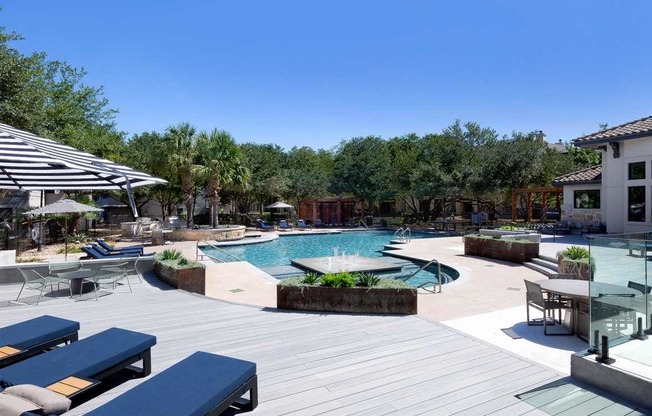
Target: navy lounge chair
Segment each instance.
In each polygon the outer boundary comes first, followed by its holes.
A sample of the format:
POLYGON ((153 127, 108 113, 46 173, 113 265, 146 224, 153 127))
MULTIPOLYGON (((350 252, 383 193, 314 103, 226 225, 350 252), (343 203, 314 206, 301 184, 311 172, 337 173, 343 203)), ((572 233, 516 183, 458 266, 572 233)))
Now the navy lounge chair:
MULTIPOLYGON (((105 259, 109 258, 113 259, 117 258, 136 257, 141 256, 141 254, 137 252, 131 252, 109 253, 100 250, 98 246, 92 245, 90 246, 82 246, 81 249, 83 251, 89 256, 94 259, 105 259)), ((146 255, 151 255, 150 253, 146 255)))
POLYGON ((95 248, 99 252, 107 256, 137 256, 139 255, 144 256, 148 256, 154 254, 154 253, 143 254, 142 250, 115 250, 111 251, 107 250, 96 244, 91 244, 88 246, 95 248))
POLYGON ((25 321, 12 325, 6 327, 0 328, 0 368, 5 367, 12 364, 43 352, 52 347, 63 343, 67 344, 78 340, 78 333, 80 326, 78 322, 68 320, 47 315, 25 321))
POLYGON ((286 220, 280 220, 279 223, 279 229, 284 231, 287 230, 291 230, 294 228, 288 224, 286 220))
POLYGON ((96 239, 96 243, 103 249, 108 252, 125 252, 136 251, 140 253, 141 254, 143 254, 144 246, 141 245, 125 247, 121 248, 115 248, 110 245, 103 240, 101 239, 96 239))
MULTIPOLYGON (((101 382, 105 378, 122 370, 127 369, 134 372, 136 376, 148 376, 151 372, 151 347, 156 344, 156 337, 150 335, 117 328, 111 328, 102 332, 62 347, 0 369, 0 385, 2 389, 12 385, 29 384, 56 389, 55 384, 70 377, 77 377, 101 382), (142 370, 135 370, 130 365, 142 360, 142 370)), ((75 405, 75 395, 81 391, 71 391, 67 396, 72 399, 75 405)))
POLYGON ((300 220, 297 220, 297 226, 299 230, 307 230, 312 229, 312 226, 308 225, 302 219, 298 219, 300 220))
POLYGON ((258 401, 256 365, 255 363, 203 352, 197 352, 192 355, 96 409, 85 416, 146 416, 150 415, 165 416, 182 416, 219 415, 231 406, 246 410, 252 410, 257 407, 258 401), (249 391, 250 400, 241 399, 249 391))
POLYGON ((256 220, 256 227, 265 231, 270 231, 274 230, 274 227, 265 221, 264 221, 260 219, 256 220))

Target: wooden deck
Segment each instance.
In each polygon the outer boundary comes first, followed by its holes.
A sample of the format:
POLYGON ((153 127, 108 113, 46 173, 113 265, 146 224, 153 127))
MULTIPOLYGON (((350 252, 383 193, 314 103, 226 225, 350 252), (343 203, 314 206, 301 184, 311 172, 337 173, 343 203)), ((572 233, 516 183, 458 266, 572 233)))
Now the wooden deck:
MULTIPOLYGON (((152 352, 153 375, 161 371, 195 351, 201 350, 253 361, 258 364, 260 406, 251 414, 266 415, 430 415, 507 415, 586 414, 618 408, 618 414, 637 414, 632 407, 596 392, 579 394, 586 391, 562 378, 558 373, 524 360, 477 340, 416 316, 373 316, 295 313, 236 305, 168 289, 159 283, 133 283, 134 294, 122 286, 116 292, 94 300, 77 301, 64 297, 44 301, 38 306, 0 306, 0 327, 47 313, 81 322, 81 338, 115 326, 157 335, 158 341, 152 352)), ((65 415, 81 415, 140 383, 143 379, 129 381, 70 411, 65 415)), ((19 285, 0 286, 0 302, 16 297, 19 285)))

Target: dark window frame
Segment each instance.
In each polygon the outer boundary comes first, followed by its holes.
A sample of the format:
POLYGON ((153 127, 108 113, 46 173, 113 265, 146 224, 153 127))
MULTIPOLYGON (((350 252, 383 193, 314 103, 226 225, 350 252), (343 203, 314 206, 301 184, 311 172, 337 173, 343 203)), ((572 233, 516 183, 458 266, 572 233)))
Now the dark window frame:
POLYGON ((642 180, 646 179, 646 163, 645 161, 642 161, 638 162, 632 162, 628 164, 628 180, 642 180), (633 177, 634 170, 638 166, 640 167, 642 164, 642 170, 640 170, 640 173, 642 173, 642 177, 633 177))
POLYGON ((573 199, 573 203, 574 209, 600 209, 601 205, 601 189, 584 189, 582 190, 574 190, 573 199), (586 195, 586 198, 582 198, 582 194, 586 195))
POLYGON ((628 188, 627 203, 628 201, 627 210, 627 218, 629 222, 646 222, 647 207, 646 206, 646 186, 630 186, 628 188), (638 195, 639 199, 633 200, 633 191, 637 190, 642 191, 642 195, 638 195), (639 198, 642 196, 642 199, 639 198))

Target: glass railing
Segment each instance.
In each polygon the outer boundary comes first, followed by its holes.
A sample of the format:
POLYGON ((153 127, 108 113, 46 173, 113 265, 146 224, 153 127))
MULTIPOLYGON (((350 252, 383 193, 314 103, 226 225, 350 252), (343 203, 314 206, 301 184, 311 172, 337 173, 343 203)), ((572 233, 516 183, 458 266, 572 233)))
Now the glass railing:
MULTIPOLYGON (((639 323, 642 331, 650 327, 650 304, 649 285, 652 281, 648 277, 648 259, 652 259, 652 233, 633 233, 589 238, 589 249, 591 258, 588 305, 580 305, 579 314, 588 313, 590 317, 589 332, 589 343, 593 346, 596 339, 600 340, 603 335, 608 335, 610 346, 616 346, 629 341, 640 342, 631 336, 639 331, 639 323)), ((619 348, 632 360, 652 364, 652 354, 639 351, 642 344, 632 344, 631 348, 619 348)))

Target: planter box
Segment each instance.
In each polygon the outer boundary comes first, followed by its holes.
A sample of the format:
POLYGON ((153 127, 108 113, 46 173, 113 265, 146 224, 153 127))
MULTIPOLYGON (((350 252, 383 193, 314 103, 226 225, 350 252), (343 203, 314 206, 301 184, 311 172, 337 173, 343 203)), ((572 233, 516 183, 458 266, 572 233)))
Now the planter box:
POLYGON ((588 263, 582 263, 577 261, 565 260, 561 255, 558 259, 558 272, 561 274, 573 274, 575 279, 580 280, 591 280, 591 273, 590 268, 588 263))
POLYGON ((417 314, 417 291, 412 289, 379 289, 357 288, 305 287, 297 287, 277 285, 277 308, 282 309, 337 312, 386 314, 417 314))
POLYGON ((205 268, 201 267, 179 269, 175 269, 170 267, 166 267, 156 261, 155 266, 155 272, 158 278, 165 283, 175 288, 184 290, 190 292, 205 295, 205 268))
POLYGON ((512 240, 504 239, 480 238, 469 236, 464 237, 464 254, 474 256, 484 257, 502 260, 518 263, 522 263, 530 261, 534 258, 538 257, 539 253, 539 243, 531 242, 516 242, 512 240))

